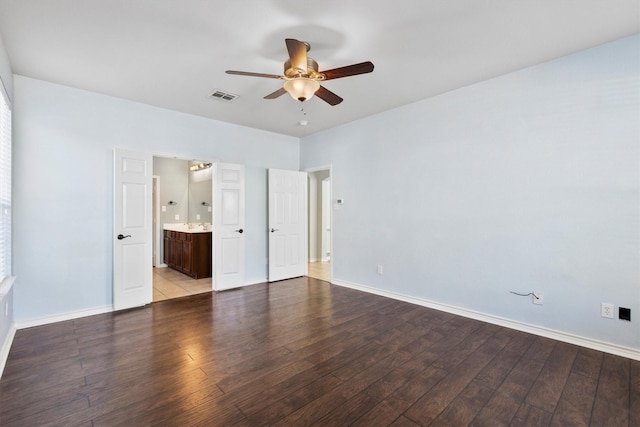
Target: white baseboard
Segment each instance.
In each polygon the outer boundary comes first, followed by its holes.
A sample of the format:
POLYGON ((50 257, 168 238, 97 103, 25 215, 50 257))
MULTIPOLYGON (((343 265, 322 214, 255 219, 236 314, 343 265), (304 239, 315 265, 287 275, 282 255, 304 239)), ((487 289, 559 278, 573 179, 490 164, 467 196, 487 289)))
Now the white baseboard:
POLYGON ((246 282, 244 282, 241 286, 229 288, 227 289, 218 290, 214 289, 213 292, 222 292, 241 288, 254 285, 267 283, 267 279, 265 278, 263 279, 254 279, 250 281, 246 282))
POLYGON ((322 260, 319 258, 311 258, 307 261, 311 263, 319 262, 322 260))
POLYGON ((432 301, 376 288, 334 279, 332 284, 402 301, 474 319, 520 331, 604 352, 640 361, 640 350, 635 349, 580 336, 560 331, 550 329, 534 325, 523 323, 508 319, 432 301))
POLYGON ((3 371, 7 361, 9 353, 16 331, 15 324, 12 324, 4 341, 0 350, 0 378, 2 378, 3 371))
POLYGON ((249 286, 259 284, 269 283, 268 282, 267 278, 263 278, 261 279, 256 279, 249 282, 244 283, 243 287, 245 286, 249 286))
MULTIPOLYGON (((17 330, 31 327, 64 321, 84 317, 106 313, 114 311, 112 305, 106 305, 108 306, 98 307, 50 316, 14 323, 17 330)), ((253 281, 245 283, 241 286, 249 286, 267 282, 266 278, 262 279, 257 279, 253 281)))
POLYGON ((113 305, 106 305, 108 306, 99 307, 66 313, 58 315, 39 318, 16 323, 16 329, 21 329, 53 323, 84 317, 111 312, 113 311, 113 305))

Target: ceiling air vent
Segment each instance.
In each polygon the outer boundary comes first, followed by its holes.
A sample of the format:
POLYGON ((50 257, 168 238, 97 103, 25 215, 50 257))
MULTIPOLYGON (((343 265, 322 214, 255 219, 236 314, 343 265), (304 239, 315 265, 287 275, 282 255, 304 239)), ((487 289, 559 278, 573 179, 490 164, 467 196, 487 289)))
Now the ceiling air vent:
POLYGON ((218 100, 224 102, 231 102, 238 98, 240 96, 233 94, 217 89, 216 89, 208 96, 212 99, 218 100))

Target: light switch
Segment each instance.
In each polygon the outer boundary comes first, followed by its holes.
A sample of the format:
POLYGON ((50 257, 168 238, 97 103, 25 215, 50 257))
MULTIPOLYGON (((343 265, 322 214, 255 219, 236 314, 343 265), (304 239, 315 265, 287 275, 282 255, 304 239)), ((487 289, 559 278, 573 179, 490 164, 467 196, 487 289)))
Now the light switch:
POLYGON ((179 220, 179 214, 175 214, 175 215, 174 219, 177 220, 179 220))
POLYGON ((200 220, 201 218, 200 214, 196 214, 196 220, 200 220))
POLYGON ((166 206, 162 206, 161 209, 162 212, 166 212, 167 208, 166 210, 166 206))
POLYGON ((212 209, 210 205, 208 208, 208 212, 212 212, 212 209))

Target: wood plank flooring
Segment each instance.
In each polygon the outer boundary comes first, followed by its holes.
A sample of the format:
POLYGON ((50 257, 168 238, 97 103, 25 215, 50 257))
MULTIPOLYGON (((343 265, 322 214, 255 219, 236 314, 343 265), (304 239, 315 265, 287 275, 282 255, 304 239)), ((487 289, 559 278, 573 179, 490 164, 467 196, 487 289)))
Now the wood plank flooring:
POLYGON ((5 426, 193 426, 312 426, 387 426, 452 425, 497 426, 640 425, 640 362, 340 287, 312 278, 302 278, 217 293, 206 293, 154 303, 143 308, 82 318, 18 331, 0 384, 0 425, 5 426))
MULTIPOLYGON (((153 268, 153 302, 163 301, 164 300, 207 292, 211 292, 212 288, 212 278, 194 279, 173 269, 165 267, 153 268)), ((328 262, 308 262, 308 276, 319 280, 330 281, 330 263, 328 262)))

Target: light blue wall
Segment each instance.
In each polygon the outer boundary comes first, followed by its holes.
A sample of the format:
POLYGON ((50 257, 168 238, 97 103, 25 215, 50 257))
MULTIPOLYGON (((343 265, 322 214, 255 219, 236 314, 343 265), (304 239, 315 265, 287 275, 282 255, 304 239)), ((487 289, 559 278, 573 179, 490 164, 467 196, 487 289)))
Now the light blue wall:
POLYGON ((305 138, 301 142, 301 169, 332 164, 333 198, 344 198, 345 204, 334 212, 334 245, 332 249, 334 279, 407 295, 640 350, 640 36, 635 36, 474 85, 305 138), (600 318, 600 302, 632 308, 632 322, 600 318), (531 299, 510 295, 511 290, 525 293, 534 290, 544 293, 544 306, 533 306, 531 299), (384 265, 384 276, 376 275, 376 265, 384 265))
POLYGON ((13 99, 13 77, 12 70, 8 55, 5 48, 1 35, 0 36, 0 74, 1 86, 0 91, 5 91, 10 101, 14 100, 13 99))
POLYGON ((14 272, 17 277, 15 288, 15 315, 18 322, 105 306, 112 303, 113 196, 112 191, 113 147, 119 147, 164 155, 170 153, 186 158, 213 159, 246 165, 246 281, 251 282, 266 280, 267 237, 266 168, 298 169, 299 143, 298 139, 162 109, 15 75, 14 142, 14 272))

